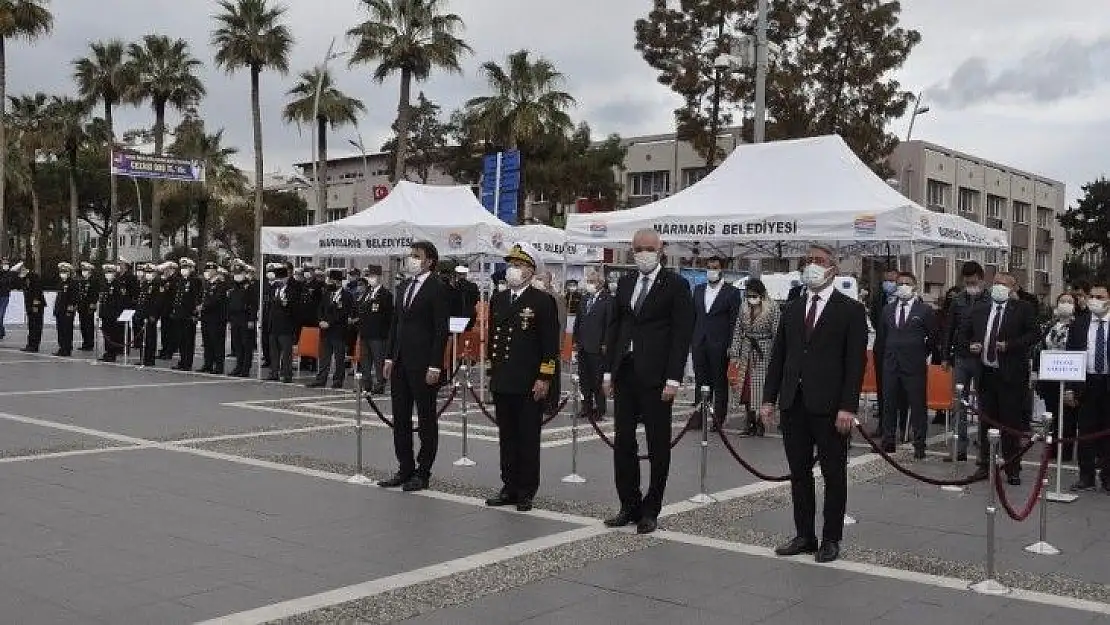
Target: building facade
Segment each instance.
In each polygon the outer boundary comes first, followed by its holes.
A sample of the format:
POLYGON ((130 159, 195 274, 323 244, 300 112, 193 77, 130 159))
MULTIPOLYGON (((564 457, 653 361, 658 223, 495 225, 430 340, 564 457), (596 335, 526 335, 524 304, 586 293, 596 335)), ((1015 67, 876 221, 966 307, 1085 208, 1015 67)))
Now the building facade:
MULTIPOLYGON (((676 135, 672 133, 623 138, 621 142, 626 151, 623 169, 615 169, 613 173, 622 186, 621 205, 631 207, 639 206, 676 193, 701 180, 708 172, 706 159, 698 153, 691 143, 677 140, 676 135)), ((742 141, 739 127, 729 127, 721 130, 718 136, 718 145, 722 152, 721 159, 727 157, 742 141)))
POLYGON ((1057 218, 1066 208, 1066 189, 1064 183, 925 141, 914 140, 899 144, 887 162, 895 172, 892 182, 912 200, 935 211, 951 213, 1009 233, 1010 253, 956 251, 928 255, 915 266, 925 267, 922 279, 926 289, 934 293, 956 283, 960 266, 965 261, 974 259, 983 264, 990 278, 994 271, 1007 268, 1026 290, 1046 300, 1063 288, 1063 264, 1067 251, 1066 238, 1057 218))

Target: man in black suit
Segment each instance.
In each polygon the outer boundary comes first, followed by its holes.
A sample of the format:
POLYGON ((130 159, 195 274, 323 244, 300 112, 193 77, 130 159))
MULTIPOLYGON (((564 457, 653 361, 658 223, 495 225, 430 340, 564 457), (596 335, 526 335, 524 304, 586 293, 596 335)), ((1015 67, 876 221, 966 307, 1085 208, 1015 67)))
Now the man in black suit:
POLYGON ((299 307, 301 301, 300 282, 290 278, 290 272, 288 266, 278 265, 273 269, 275 280, 267 287, 266 308, 269 324, 269 335, 270 371, 269 380, 273 381, 280 380, 285 383, 292 383, 292 354, 295 334, 300 326, 299 307))
POLYGON ((389 488, 400 486, 406 491, 418 491, 427 488, 438 445, 438 428, 435 400, 449 334, 450 296, 448 287, 434 275, 438 260, 438 252, 431 242, 419 241, 412 244, 404 269, 410 277, 398 290, 399 299, 393 318, 387 350, 388 356, 383 365, 383 374, 390 382, 394 423, 394 445, 400 469, 390 478, 379 482, 379 486, 389 488), (419 454, 414 458, 412 434, 412 415, 414 404, 418 416, 420 447, 419 454))
POLYGON ((53 306, 56 325, 58 349, 53 355, 58 356, 70 356, 72 352, 73 341, 74 321, 78 306, 78 282, 72 278, 73 272, 73 266, 67 262, 58 262, 59 281, 58 292, 53 306))
MULTIPOLYGON (((1078 424, 1080 436, 1090 435, 1110 428, 1110 352, 1107 348, 1110 341, 1110 295, 1106 282, 1097 282, 1087 289, 1087 310, 1080 313, 1070 325, 1066 347, 1068 351, 1086 351, 1087 372, 1085 382, 1069 384, 1064 401, 1070 406, 1078 406, 1078 424)), ((1096 489, 1096 475, 1100 476, 1101 486, 1105 491, 1110 492, 1110 438, 1102 438, 1078 442, 1079 479, 1070 487, 1074 491, 1083 491, 1096 489)))
POLYGON ((346 372, 346 342, 347 328, 355 309, 353 296, 343 285, 344 273, 342 269, 327 269, 324 289, 317 317, 320 331, 320 357, 314 381, 305 386, 312 388, 321 388, 327 383, 329 374, 334 366, 332 389, 343 389, 346 372))
MULTIPOLYGON (((980 358, 983 364, 977 384, 982 414, 993 421, 1018 430, 1025 430, 1024 415, 1030 376, 1030 351, 1040 338, 1033 307, 1017 298, 1016 281, 1012 275, 1000 272, 995 274, 989 302, 976 306, 969 314, 968 321, 961 330, 972 354, 980 358)), ((1004 467, 1010 485, 1020 485, 1020 458, 1015 458, 1019 448, 1019 438, 1003 430, 1001 441, 1001 455, 1014 461, 1004 467)), ((989 461, 988 422, 981 422, 979 429, 980 452, 976 477, 983 478, 988 475, 989 461)))
POLYGON ((509 290, 494 294, 490 304, 490 322, 487 328, 491 370, 490 387, 495 403, 499 441, 502 487, 498 495, 486 500, 488 506, 515 505, 518 511, 531 511, 540 478, 540 449, 543 409, 556 369, 561 334, 555 301, 553 295, 530 286, 539 257, 538 252, 528 243, 517 243, 505 258, 508 265, 506 276, 509 290))
POLYGON ((601 388, 604 365, 603 361, 607 339, 606 335, 613 312, 613 298, 606 289, 602 288, 602 278, 595 272, 590 271, 585 278, 585 294, 575 318, 573 333, 574 346, 576 350, 581 393, 583 397, 582 416, 593 411, 597 419, 604 418, 607 411, 607 399, 601 388))
POLYGON ((796 537, 775 550, 778 555, 789 556, 815 552, 817 562, 830 562, 838 558, 846 505, 848 435, 855 422, 866 359, 867 337, 866 311, 862 305, 836 290, 833 284, 838 269, 832 249, 816 245, 810 247, 804 266, 803 279, 807 288, 806 296, 789 304, 777 331, 768 365, 761 415, 767 429, 771 428, 776 401, 782 412, 782 434, 790 472, 796 537), (815 485, 813 474, 814 447, 825 484, 822 542, 818 545, 815 528, 815 485))
POLYGON ((895 302, 888 304, 883 311, 877 327, 874 348, 876 367, 883 369, 883 379, 888 391, 884 396, 881 415, 882 441, 886 452, 895 452, 897 434, 900 424, 897 397, 904 396, 908 402, 909 424, 914 434, 913 442, 915 459, 924 459, 927 430, 926 401, 927 360, 931 357, 935 360, 940 359, 937 344, 938 325, 933 309, 918 298, 916 277, 911 273, 903 272, 896 277, 895 302))
POLYGON ((673 402, 685 369, 694 322, 693 303, 689 285, 685 279, 660 265, 662 242, 655 230, 645 229, 634 234, 632 246, 638 271, 626 275, 620 279, 607 336, 603 390, 614 398, 615 439, 614 444, 614 475, 621 507, 619 513, 604 522, 610 528, 636 523, 638 533, 645 534, 655 531, 669 471, 671 426, 673 402), (638 423, 644 423, 650 466, 649 489, 642 495, 636 430, 638 423))
POLYGON ((362 347, 360 356, 364 390, 378 395, 384 392, 386 381, 382 371, 385 355, 386 341, 388 340, 394 312, 394 304, 393 295, 389 288, 381 284, 382 270, 379 265, 367 269, 364 279, 365 283, 358 292, 356 303, 358 332, 362 347))
MULTIPOLYGON (((723 423, 727 415, 729 394, 728 381, 728 352, 740 307, 740 290, 724 281, 722 276, 723 260, 719 257, 712 257, 706 260, 707 283, 696 286, 693 295, 695 319, 691 350, 697 389, 696 402, 701 402, 701 388, 706 385, 711 388, 713 403, 713 430, 723 423)), ((698 429, 702 426, 700 412, 694 421, 698 429)))

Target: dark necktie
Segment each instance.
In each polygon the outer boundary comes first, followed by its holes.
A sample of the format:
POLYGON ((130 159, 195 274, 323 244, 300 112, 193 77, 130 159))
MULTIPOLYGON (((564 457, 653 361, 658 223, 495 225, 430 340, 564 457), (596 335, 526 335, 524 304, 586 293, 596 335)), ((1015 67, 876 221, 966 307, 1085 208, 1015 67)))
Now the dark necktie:
POLYGON ((988 342, 988 346, 986 356, 989 363, 997 363, 997 336, 1003 314, 1003 304, 996 304, 995 313, 994 318, 989 331, 988 342))
POLYGON ((898 328, 904 328, 906 321, 906 311, 907 305, 904 303, 900 305, 899 310, 898 328))
POLYGON ((518 294, 514 292, 510 292, 510 305, 514 305, 518 298, 518 294))
POLYGON ((406 309, 410 307, 414 296, 415 290, 417 284, 417 280, 413 279, 409 287, 406 292, 405 303, 404 305, 406 309))
POLYGON ((819 295, 815 294, 812 297, 810 306, 805 319, 805 326, 806 338, 809 338, 816 324, 818 304, 820 300, 819 295))
POLYGON ((650 282, 650 277, 646 275, 641 278, 641 287, 633 307, 635 313, 639 314, 648 293, 650 282))
POLYGON ((1096 335, 1095 358, 1095 374, 1104 374, 1106 362, 1106 335, 1105 330, 1106 320, 1099 320, 1096 335))

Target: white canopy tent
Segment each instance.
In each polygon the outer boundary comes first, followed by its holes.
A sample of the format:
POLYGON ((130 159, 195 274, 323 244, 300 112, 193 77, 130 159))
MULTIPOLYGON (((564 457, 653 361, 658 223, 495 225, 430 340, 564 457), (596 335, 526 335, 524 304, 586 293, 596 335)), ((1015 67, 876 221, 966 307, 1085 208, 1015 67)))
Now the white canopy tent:
POLYGON ((840 137, 835 135, 740 146, 703 180, 676 194, 637 208, 606 213, 570 214, 566 229, 568 241, 607 247, 627 247, 637 229, 654 228, 666 242, 719 250, 723 253, 753 257, 789 257, 801 255, 807 242, 819 241, 837 247, 842 254, 910 254, 947 246, 1008 251, 1008 234, 954 215, 930 211, 902 195, 864 165, 840 137))
POLYGON ((311 226, 291 227, 263 227, 261 245, 263 253, 292 256, 386 257, 406 255, 412 242, 419 240, 429 240, 439 249, 441 256, 461 256, 486 254, 503 255, 514 236, 512 228, 487 211, 479 202, 468 186, 436 186, 400 181, 387 197, 369 208, 340 220, 311 226))
POLYGON ((585 265, 600 262, 603 256, 602 247, 589 244, 567 243, 567 235, 564 230, 541 224, 516 226, 513 230, 513 240, 527 242, 534 246, 539 252, 544 263, 551 264, 585 265))

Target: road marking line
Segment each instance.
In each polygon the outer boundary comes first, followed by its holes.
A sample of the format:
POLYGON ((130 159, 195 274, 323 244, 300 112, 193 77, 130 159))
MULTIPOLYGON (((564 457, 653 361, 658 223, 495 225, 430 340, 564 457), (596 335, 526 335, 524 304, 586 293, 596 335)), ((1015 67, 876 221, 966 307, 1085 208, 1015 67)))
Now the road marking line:
POLYGON ((53 459, 105 453, 109 453, 139 449, 150 449, 152 446, 144 445, 122 445, 120 446, 115 446, 56 452, 5 457, 0 459, 0 464, 23 462, 44 459, 53 459))
POLYGON ((0 365, 21 364, 41 364, 51 362, 51 361, 41 358, 35 359, 26 359, 8 360, 4 360, 0 359, 0 365))
POLYGON ((349 586, 204 621, 199 625, 233 625, 262 623, 290 617, 335 605, 376 596, 391 591, 459 574, 522 556, 601 535, 609 531, 604 527, 592 526, 562 532, 500 547, 460 558, 349 586))
POLYGON ((190 445, 204 443, 239 440, 255 438, 261 438, 286 435, 346 429, 350 429, 353 425, 347 424, 336 424, 332 425, 309 426, 276 430, 263 430, 195 438, 181 439, 167 442, 179 445, 190 445))
POLYGON ((233 379, 227 380, 209 380, 185 382, 169 382, 161 383, 121 385, 92 387, 80 387, 34 390, 0 392, 0 396, 20 396, 57 394, 104 391, 185 386, 191 386, 225 384, 242 384, 243 380, 233 379))

